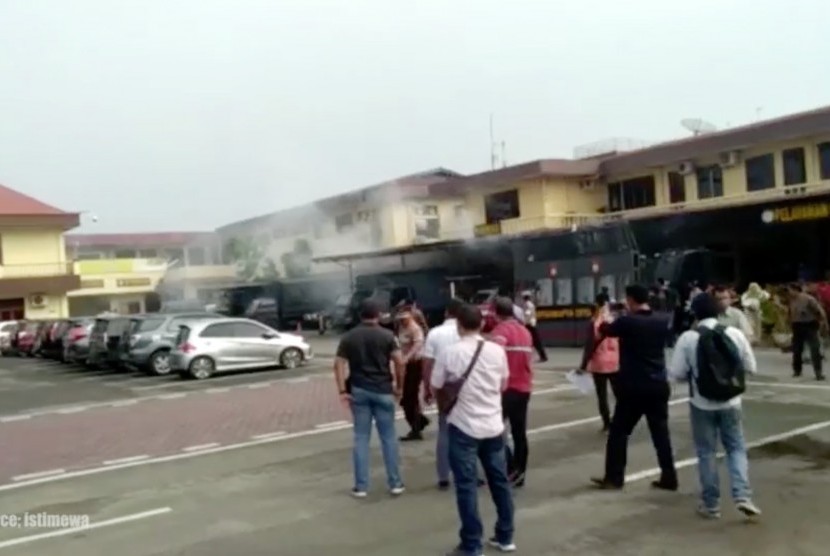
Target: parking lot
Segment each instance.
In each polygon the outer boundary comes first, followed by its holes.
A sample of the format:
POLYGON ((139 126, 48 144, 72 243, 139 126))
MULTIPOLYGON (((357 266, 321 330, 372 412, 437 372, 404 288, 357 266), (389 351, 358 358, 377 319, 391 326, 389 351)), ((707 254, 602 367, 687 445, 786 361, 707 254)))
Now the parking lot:
MULTIPOLYGON (((373 467, 374 488, 367 500, 350 499, 351 469, 349 414, 336 402, 330 372, 335 338, 313 338, 318 359, 304 368, 222 376, 199 382, 126 373, 90 372, 39 360, 0 359, 0 441, 5 448, 0 455, 0 514, 50 513, 90 515, 94 529, 82 532, 34 529, 0 529, 0 550, 12 554, 160 556, 165 555, 322 555, 441 554, 455 542, 457 523, 452 495, 434 489, 434 428, 424 443, 402 445, 403 473, 409 491, 400 499, 391 499, 382 491, 382 466, 377 458, 373 467)), ((830 387, 807 379, 791 380, 784 355, 768 352, 758 355, 763 374, 752 382, 746 402, 746 435, 753 444, 751 473, 763 515, 759 524, 745 525, 735 512, 725 511, 721 522, 702 522, 694 516, 696 477, 683 387, 677 389, 672 408, 672 433, 681 473, 681 493, 652 492, 647 486, 656 465, 644 425, 632 438, 629 459, 629 486, 621 493, 592 491, 587 478, 602 471, 604 441, 592 399, 573 391, 561 371, 575 365, 578 352, 558 349, 537 375, 531 410, 531 468, 527 487, 517 493, 517 543, 522 554, 777 554, 825 554, 830 535, 821 525, 830 485, 830 387)), ((482 507, 489 523, 493 519, 489 503, 482 495, 482 507)))

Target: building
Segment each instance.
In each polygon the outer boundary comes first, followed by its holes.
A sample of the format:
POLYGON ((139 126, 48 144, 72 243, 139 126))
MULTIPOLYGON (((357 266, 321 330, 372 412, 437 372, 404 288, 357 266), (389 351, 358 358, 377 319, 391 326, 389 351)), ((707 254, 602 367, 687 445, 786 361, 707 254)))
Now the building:
POLYGON ((64 232, 79 225, 79 215, 60 210, 21 193, 0 185, 0 320, 26 318, 33 319, 66 317, 68 312, 67 292, 79 288, 80 280, 66 254, 64 246, 64 232))

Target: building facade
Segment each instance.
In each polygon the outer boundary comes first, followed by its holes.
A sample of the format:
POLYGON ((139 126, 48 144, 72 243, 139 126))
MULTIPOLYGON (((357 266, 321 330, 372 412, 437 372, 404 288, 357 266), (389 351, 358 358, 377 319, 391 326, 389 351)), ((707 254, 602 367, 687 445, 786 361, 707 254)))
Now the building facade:
POLYGON ((67 292, 78 288, 80 280, 65 252, 63 235, 65 231, 77 227, 79 223, 79 214, 68 213, 13 190, 0 185, 0 320, 27 318, 32 319, 65 317, 69 314, 67 292))

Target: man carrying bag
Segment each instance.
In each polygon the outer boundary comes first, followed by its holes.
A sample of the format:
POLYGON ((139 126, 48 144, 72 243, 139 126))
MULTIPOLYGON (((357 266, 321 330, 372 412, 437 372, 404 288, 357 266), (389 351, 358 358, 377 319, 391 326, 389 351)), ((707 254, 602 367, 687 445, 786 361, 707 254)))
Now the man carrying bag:
POLYGON ((483 340, 480 334, 482 316, 478 307, 466 305, 459 310, 457 321, 460 342, 446 348, 436 360, 431 377, 431 384, 439 410, 447 418, 448 428, 450 465, 454 478, 458 511, 461 523, 460 544, 448 554, 452 556, 478 556, 482 554, 483 529, 478 511, 477 494, 477 459, 481 462, 498 516, 494 535, 488 543, 504 552, 516 550, 513 541, 513 501, 507 475, 501 398, 508 381, 509 371, 505 351, 497 344, 483 340))

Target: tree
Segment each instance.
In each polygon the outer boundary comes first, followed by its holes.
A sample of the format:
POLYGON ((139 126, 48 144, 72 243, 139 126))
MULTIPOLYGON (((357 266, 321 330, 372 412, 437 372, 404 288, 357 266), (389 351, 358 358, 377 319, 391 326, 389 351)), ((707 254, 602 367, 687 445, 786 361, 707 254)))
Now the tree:
POLYGON ((225 257, 236 265, 236 272, 239 279, 249 282, 264 278, 275 279, 279 277, 279 272, 273 260, 264 256, 263 249, 251 238, 231 238, 224 246, 225 257))

